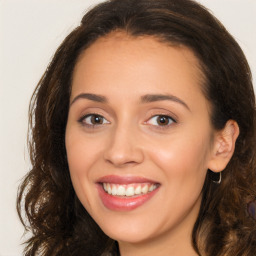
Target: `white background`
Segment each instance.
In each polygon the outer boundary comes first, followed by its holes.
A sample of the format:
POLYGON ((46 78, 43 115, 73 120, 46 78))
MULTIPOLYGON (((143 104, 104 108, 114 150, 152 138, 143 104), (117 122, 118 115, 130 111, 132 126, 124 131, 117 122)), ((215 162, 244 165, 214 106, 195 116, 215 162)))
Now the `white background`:
MULTIPOLYGON (((35 86, 46 68, 48 63, 57 47, 69 32, 78 25, 81 18, 87 9, 101 0, 0 0, 0 125, 0 221, 0 256, 15 256, 22 255, 22 246, 21 246, 23 230, 16 213, 15 205, 17 189, 21 179, 30 167, 26 148, 27 116, 29 100, 35 86)), ((209 8, 219 18, 238 41, 245 53, 251 66, 254 78, 256 78, 256 0, 201 0, 200 2, 209 8)))

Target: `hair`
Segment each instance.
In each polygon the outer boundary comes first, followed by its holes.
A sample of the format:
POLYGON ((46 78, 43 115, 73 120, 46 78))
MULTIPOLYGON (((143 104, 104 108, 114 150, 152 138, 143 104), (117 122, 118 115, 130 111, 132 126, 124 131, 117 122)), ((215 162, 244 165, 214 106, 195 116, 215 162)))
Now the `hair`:
POLYGON ((232 256, 236 255, 253 256, 256 250, 256 221, 247 211, 248 203, 256 200, 256 123, 255 100, 250 69, 241 48, 220 22, 203 6, 194 1, 188 0, 109 0, 98 5, 86 13, 79 26, 68 35, 57 50, 52 60, 37 86, 30 102, 30 122, 29 145, 32 168, 23 181, 18 191, 17 206, 19 216, 24 226, 32 235, 26 242, 25 255, 97 255, 119 255, 117 242, 105 235, 81 204, 75 193, 71 182, 65 147, 65 134, 73 72, 79 56, 99 38, 103 37, 114 31, 123 31, 133 37, 150 36, 166 44, 186 47, 193 51, 199 61, 204 78, 202 92, 211 105, 211 121, 214 129, 219 130, 223 128, 228 120, 232 119, 238 123, 240 131, 233 156, 222 174, 222 184, 215 184, 211 178, 211 171, 208 171, 202 193, 202 201, 200 211, 193 230, 191 241, 198 255, 232 256))

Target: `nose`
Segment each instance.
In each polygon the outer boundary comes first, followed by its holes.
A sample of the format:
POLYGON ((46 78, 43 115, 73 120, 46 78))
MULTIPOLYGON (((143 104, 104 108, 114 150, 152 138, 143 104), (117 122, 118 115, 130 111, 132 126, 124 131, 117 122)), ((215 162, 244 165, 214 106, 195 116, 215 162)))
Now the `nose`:
POLYGON ((128 165, 136 165, 142 163, 144 159, 143 148, 141 147, 138 139, 139 135, 133 130, 129 128, 125 127, 117 127, 110 135, 108 145, 104 153, 104 159, 116 167, 120 168, 124 167, 128 165))

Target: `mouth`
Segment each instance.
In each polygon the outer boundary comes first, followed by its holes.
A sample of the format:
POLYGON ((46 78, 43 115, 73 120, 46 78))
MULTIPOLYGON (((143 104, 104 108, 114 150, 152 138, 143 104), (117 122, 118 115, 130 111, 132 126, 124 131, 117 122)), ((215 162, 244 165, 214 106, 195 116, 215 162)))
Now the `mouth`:
POLYGON ((158 186, 157 184, 148 183, 144 183, 126 184, 116 184, 106 183, 102 183, 103 188, 105 192, 106 192, 110 195, 117 196, 128 197, 141 196, 141 195, 149 193, 155 190, 158 186))
POLYGON ((151 199, 157 192, 159 190, 160 184, 156 182, 146 179, 139 177, 134 177, 106 176, 101 179, 96 183, 97 185, 100 198, 104 206, 110 210, 119 211, 129 211, 134 209, 142 205, 151 199))

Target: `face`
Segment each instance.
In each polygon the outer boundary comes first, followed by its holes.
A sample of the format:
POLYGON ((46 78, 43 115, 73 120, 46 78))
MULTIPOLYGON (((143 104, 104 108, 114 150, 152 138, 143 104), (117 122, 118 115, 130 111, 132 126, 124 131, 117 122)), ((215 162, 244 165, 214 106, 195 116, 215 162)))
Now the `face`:
POLYGON ((201 199, 201 193, 212 152, 212 141, 215 133, 211 127, 208 103, 201 91, 202 76, 198 61, 191 51, 183 47, 171 47, 150 37, 134 38, 121 33, 114 33, 104 38, 99 39, 82 54, 75 68, 73 79, 69 113, 66 130, 66 148, 72 182, 78 197, 85 208, 106 234, 121 243, 139 243, 168 238, 182 242, 190 240, 191 232, 199 211, 201 199))

